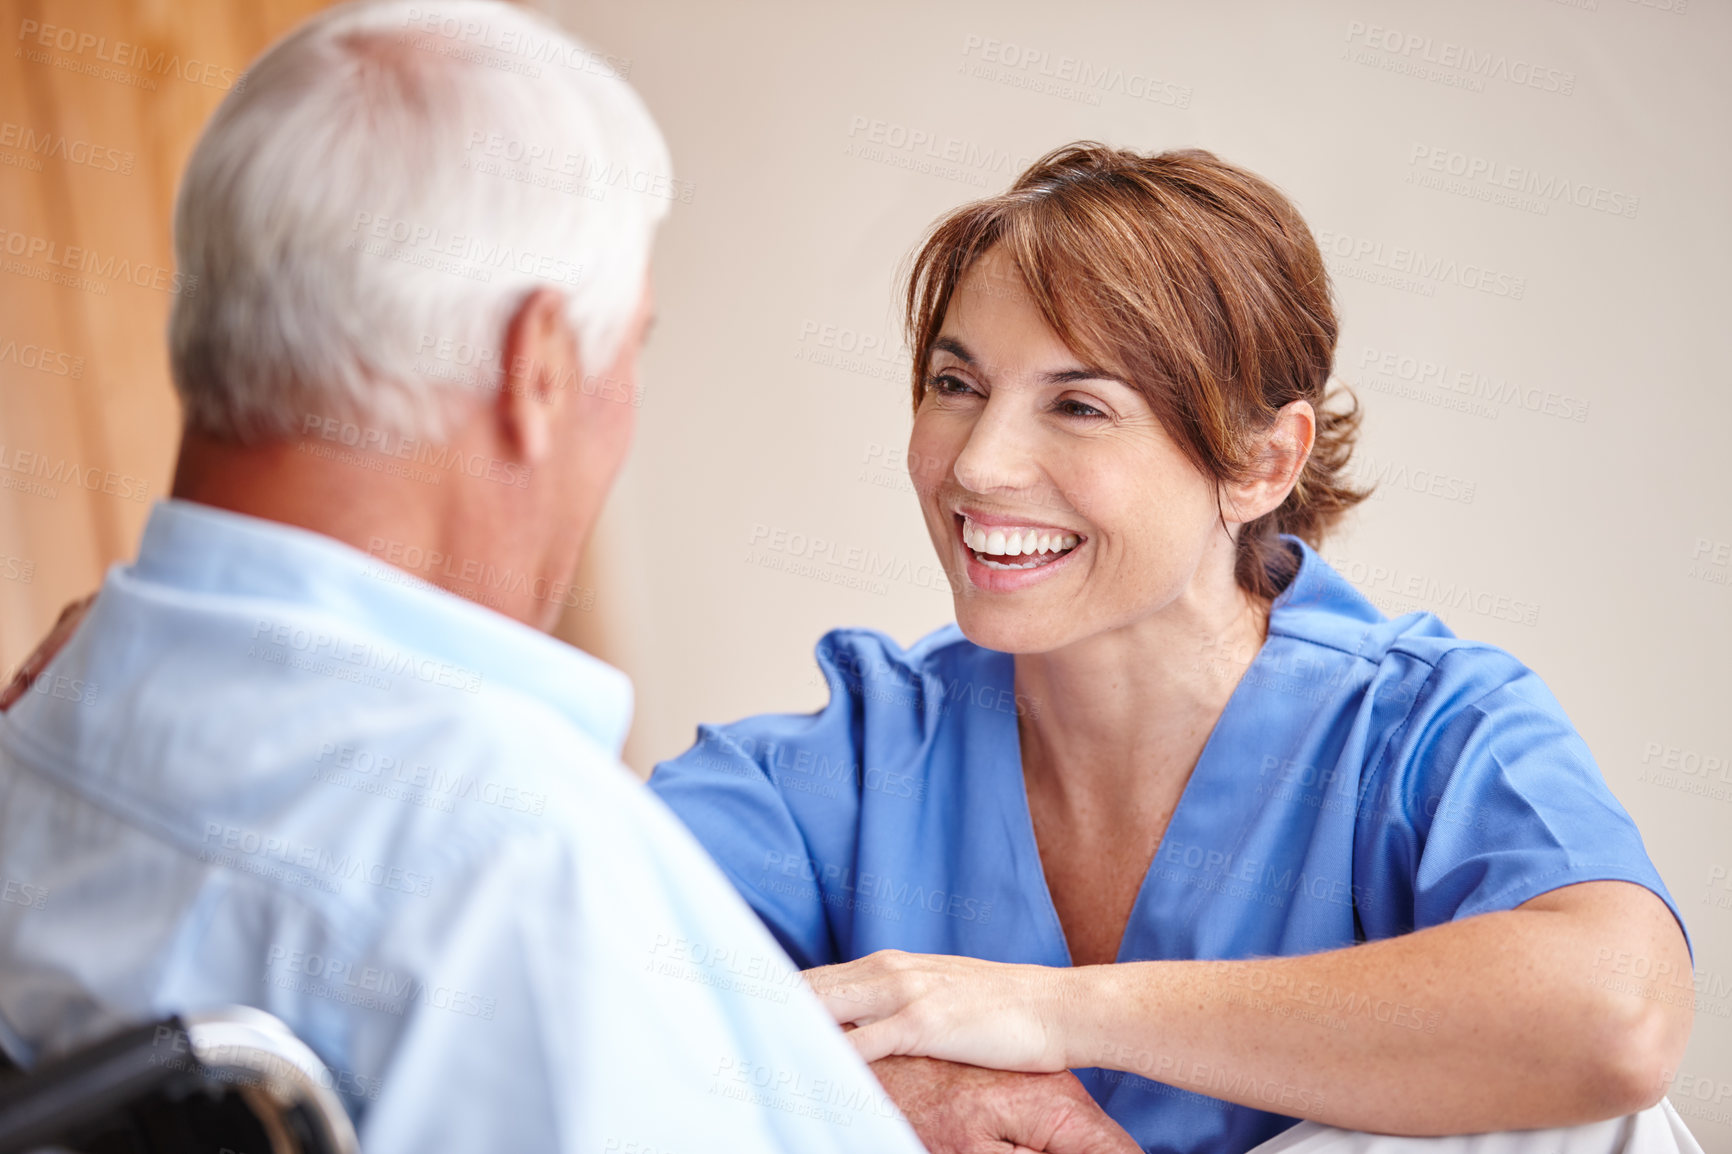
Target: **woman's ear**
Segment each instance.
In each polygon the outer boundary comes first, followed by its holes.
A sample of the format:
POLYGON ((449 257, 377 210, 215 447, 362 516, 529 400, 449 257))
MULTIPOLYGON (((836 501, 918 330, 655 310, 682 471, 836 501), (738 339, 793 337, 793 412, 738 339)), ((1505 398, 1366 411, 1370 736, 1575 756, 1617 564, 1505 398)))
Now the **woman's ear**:
POLYGON ((1242 524, 1251 522, 1279 507, 1297 483, 1314 444, 1316 429, 1316 413, 1308 401, 1302 399, 1291 402, 1281 409, 1272 423, 1260 433, 1251 458, 1250 474, 1243 481, 1222 486, 1222 506, 1228 520, 1242 524))

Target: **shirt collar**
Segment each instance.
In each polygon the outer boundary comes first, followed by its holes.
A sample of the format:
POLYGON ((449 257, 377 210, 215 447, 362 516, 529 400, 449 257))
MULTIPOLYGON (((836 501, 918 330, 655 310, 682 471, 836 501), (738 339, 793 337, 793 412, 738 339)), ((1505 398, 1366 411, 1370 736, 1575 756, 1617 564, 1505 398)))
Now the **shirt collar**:
POLYGON ((1373 632, 1389 621, 1377 607, 1330 565, 1308 544, 1296 536, 1281 534, 1281 540, 1300 557, 1300 566, 1283 591, 1272 601, 1268 632, 1313 641, 1351 652, 1361 652, 1373 632))
POLYGON ((617 757, 630 724, 633 696, 630 680, 622 671, 522 623, 429 584, 414 575, 330 537, 297 527, 176 498, 154 504, 131 576, 190 592, 270 598, 329 612, 383 635, 399 646, 480 673, 483 686, 522 692, 556 709, 593 740, 617 757))

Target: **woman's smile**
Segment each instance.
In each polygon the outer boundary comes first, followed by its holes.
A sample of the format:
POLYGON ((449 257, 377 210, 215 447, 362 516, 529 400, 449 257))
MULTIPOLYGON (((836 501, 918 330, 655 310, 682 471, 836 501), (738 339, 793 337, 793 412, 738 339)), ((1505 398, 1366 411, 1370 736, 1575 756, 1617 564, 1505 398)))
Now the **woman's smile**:
POLYGON ((1018 591, 1045 579, 1061 568, 1089 539, 1064 528, 975 511, 957 512, 953 515, 970 582, 982 590, 994 592, 1018 591))

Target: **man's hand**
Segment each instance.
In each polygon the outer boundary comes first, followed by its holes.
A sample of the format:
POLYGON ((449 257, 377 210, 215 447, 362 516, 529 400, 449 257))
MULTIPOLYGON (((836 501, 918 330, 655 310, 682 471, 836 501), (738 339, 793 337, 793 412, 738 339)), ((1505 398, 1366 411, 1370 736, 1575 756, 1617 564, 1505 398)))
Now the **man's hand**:
POLYGON ((7 709, 26 693, 45 667, 69 640, 95 600, 97 594, 93 593, 66 606, 49 633, 26 660, 10 682, 0 694, 0 711, 7 709))
POLYGON ((1037 1074, 997 1071, 930 1058, 892 1056, 871 1063, 872 1070, 933 1154, 1143 1154, 1138 1144, 1099 1107, 1071 1072, 1037 1074))

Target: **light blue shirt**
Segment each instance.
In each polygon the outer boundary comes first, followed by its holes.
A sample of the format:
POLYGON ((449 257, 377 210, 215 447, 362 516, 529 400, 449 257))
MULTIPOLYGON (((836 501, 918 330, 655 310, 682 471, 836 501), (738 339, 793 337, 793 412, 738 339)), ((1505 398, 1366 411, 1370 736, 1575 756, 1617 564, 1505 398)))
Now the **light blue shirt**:
MULTIPOLYGON (((1302 565, 1271 608, 1267 639, 1230 697, 1180 797, 1130 913, 1117 960, 1254 958, 1333 950, 1516 905, 1564 885, 1621 879, 1650 889, 1677 912, 1630 818, 1607 788, 1586 746, 1541 680, 1503 650, 1457 638, 1430 613, 1389 620, 1299 540, 1286 538, 1302 565)), ((951 625, 906 649, 870 630, 835 630, 816 650, 832 699, 815 715, 768 715, 701 730, 691 751, 658 767, 650 784, 686 821, 802 967, 846 961, 886 948, 1064 967, 1072 958, 1046 884, 1024 786, 1018 717, 1044 705, 1015 693, 1013 657, 972 645, 951 625)), ((1186 1154, 1241 1154, 1323 1104, 1304 1070, 1259 1083, 1220 1066, 1176 1060, 1154 1039, 1077 1073, 1098 1101, 1146 1150, 1186 1154), (1249 1098, 1263 1108, 1223 1102, 1225 1092, 1249 1098)), ((1275 1016, 1298 1016, 1339 1028, 1434 1031, 1446 1005, 1375 1000, 1355 990, 1281 985, 1240 970, 1234 996, 1275 1016)))
POLYGON ((555 640, 314 532, 171 500, 154 508, 136 564, 111 571, 87 620, 31 693, 0 720, 0 1010, 6 1048, 27 1062, 140 1019, 238 1002, 279 1015, 329 1066, 370 1154, 444 1149, 675 1154, 709 1151, 915 1151, 913 1135, 778 946, 677 820, 616 760, 632 704, 625 675, 555 640))

